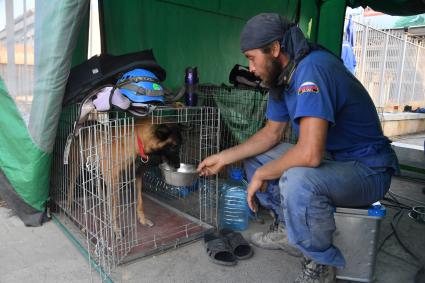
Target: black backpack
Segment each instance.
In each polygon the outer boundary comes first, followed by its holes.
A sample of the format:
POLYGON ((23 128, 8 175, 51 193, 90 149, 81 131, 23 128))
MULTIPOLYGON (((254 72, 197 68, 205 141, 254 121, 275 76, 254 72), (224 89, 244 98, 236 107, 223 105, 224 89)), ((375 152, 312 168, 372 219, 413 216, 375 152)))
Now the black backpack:
POLYGON ((120 78, 123 73, 136 68, 140 68, 148 70, 154 73, 160 81, 164 81, 166 77, 166 73, 164 69, 158 65, 151 49, 138 52, 116 56, 109 54, 103 54, 93 57, 79 65, 72 67, 68 80, 63 101, 64 106, 77 103, 82 102, 86 96, 93 90, 103 85, 111 84, 115 85, 116 81, 120 78))

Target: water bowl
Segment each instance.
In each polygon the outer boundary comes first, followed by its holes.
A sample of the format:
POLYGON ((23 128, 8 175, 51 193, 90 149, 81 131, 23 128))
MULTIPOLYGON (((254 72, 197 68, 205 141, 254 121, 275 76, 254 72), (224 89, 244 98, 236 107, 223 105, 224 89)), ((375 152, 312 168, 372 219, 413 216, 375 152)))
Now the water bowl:
POLYGON ((197 180, 198 176, 198 172, 196 170, 196 166, 191 164, 184 163, 180 163, 180 167, 176 169, 168 164, 167 163, 163 163, 159 165, 162 175, 165 181, 168 185, 177 186, 189 186, 193 184, 197 180))

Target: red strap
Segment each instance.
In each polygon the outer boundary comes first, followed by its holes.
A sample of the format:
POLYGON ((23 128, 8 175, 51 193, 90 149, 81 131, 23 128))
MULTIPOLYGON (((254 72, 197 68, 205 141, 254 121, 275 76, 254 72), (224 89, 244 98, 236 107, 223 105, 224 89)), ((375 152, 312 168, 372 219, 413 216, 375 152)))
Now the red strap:
POLYGON ((142 141, 137 132, 136 131, 137 140, 139 151, 141 157, 141 161, 144 163, 147 163, 149 161, 149 157, 145 154, 143 145, 142 141))

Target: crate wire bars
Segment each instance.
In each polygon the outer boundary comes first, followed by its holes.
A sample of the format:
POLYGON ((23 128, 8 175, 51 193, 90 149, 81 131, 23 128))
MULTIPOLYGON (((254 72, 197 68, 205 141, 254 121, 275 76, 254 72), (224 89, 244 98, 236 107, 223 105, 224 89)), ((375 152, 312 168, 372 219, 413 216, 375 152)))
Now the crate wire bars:
MULTIPOLYGON (((71 146, 66 146, 78 115, 78 106, 65 108, 62 114, 55 144, 52 171, 51 195, 57 211, 56 215, 59 220, 83 246, 85 241, 90 261, 95 262, 108 277, 116 266, 143 256, 174 247, 200 237, 204 232, 213 228, 217 223, 217 177, 201 177, 190 187, 174 187, 164 183, 156 166, 139 166, 134 154, 135 142, 135 120, 124 113, 91 113, 87 122, 79 129, 78 134, 72 141, 71 146), (152 227, 146 227, 139 224, 136 214, 137 194, 135 187, 136 174, 142 174, 144 212, 156 224, 152 227)), ((173 108, 157 108, 148 119, 153 124, 175 123, 181 125, 183 143, 180 158, 183 163, 198 164, 202 159, 219 151, 219 112, 217 108, 207 107, 173 108)))

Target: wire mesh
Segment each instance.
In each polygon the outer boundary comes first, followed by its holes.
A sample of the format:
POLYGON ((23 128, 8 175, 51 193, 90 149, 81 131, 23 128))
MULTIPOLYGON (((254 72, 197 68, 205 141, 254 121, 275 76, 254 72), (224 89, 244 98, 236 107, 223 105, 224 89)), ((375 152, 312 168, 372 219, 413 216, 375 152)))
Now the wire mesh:
MULTIPOLYGON (((217 107, 220 109, 220 116, 221 129, 220 142, 221 150, 234 146, 243 142, 253 135, 265 125, 266 121, 266 109, 268 97, 267 92, 245 88, 228 87, 222 86, 201 85, 199 89, 202 96, 201 102, 203 105, 217 107)), ((297 137, 290 124, 288 124, 281 141, 289 143, 296 143, 297 137)))
MULTIPOLYGON (((51 195, 57 211, 66 216, 79 232, 76 238, 85 237, 86 245, 90 260, 98 264, 108 276, 118 264, 173 247, 200 237, 203 233, 217 225, 217 177, 202 177, 190 186, 182 187, 175 187, 165 183, 158 168, 155 164, 140 166, 136 158, 138 150, 135 140, 135 129, 139 124, 139 120, 135 120, 124 113, 91 113, 88 121, 79 129, 77 138, 72 136, 74 125, 78 115, 78 105, 63 109, 54 150, 54 160, 52 168, 52 186, 51 195), (152 227, 144 226, 139 223, 137 208, 139 204, 136 177, 138 173, 142 174, 144 213, 156 224, 152 227)), ((197 164, 207 156, 218 152, 220 126, 218 109, 209 107, 172 108, 161 107, 154 111, 151 116, 145 119, 150 125, 175 124, 180 127, 183 140, 180 155, 181 163, 197 164)))
POLYGON ((134 148, 133 119, 125 116, 121 117, 116 113, 91 113, 88 121, 78 132, 78 136, 73 136, 74 122, 78 114, 78 105, 64 109, 60 122, 54 152, 54 160, 52 170, 52 198, 58 210, 66 215, 80 230, 86 237, 86 244, 90 259, 97 263, 108 274, 126 255, 130 250, 136 236, 135 231, 136 226, 134 182, 134 148))
MULTIPOLYGON (((220 118, 219 109, 211 107, 189 107, 191 108, 163 109, 157 109, 152 116, 152 124, 159 124, 169 123, 172 121, 179 124, 184 143, 181 150, 180 159, 182 163, 197 165, 205 158, 219 151, 220 118)), ((206 223, 216 226, 217 217, 216 204, 216 177, 200 177, 195 183, 190 186, 177 187, 166 184, 162 178, 159 168, 154 167, 144 173, 144 190, 161 197, 165 202, 194 217, 206 223)))
MULTIPOLYGON (((208 85, 199 85, 199 92, 198 103, 207 107, 214 107, 220 110, 219 126, 220 130, 219 141, 220 146, 219 150, 223 150, 237 145, 245 141, 263 127, 266 122, 266 107, 269 93, 248 88, 208 85)), ((228 178, 228 174, 231 168, 238 167, 243 168, 243 162, 237 162, 226 167, 218 174, 217 187, 221 187, 225 179, 228 178)), ((282 142, 292 143, 296 143, 297 139, 296 135, 289 123, 282 137, 282 142)), ((208 198, 208 194, 204 197, 208 198)))

